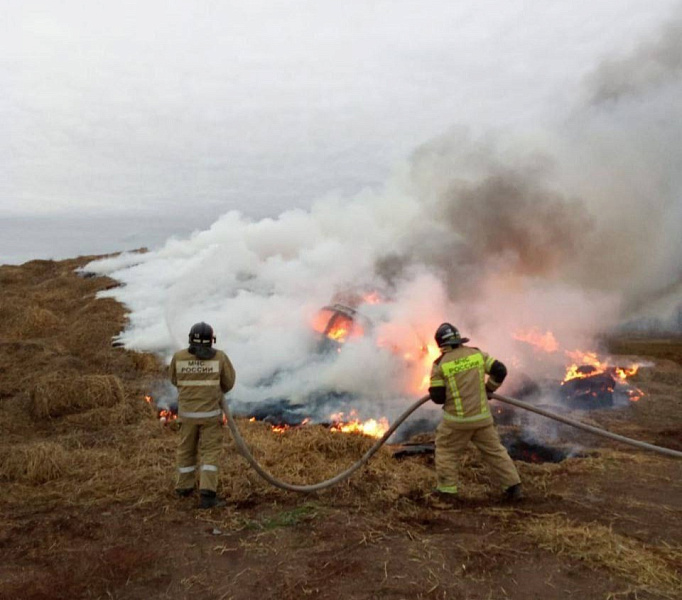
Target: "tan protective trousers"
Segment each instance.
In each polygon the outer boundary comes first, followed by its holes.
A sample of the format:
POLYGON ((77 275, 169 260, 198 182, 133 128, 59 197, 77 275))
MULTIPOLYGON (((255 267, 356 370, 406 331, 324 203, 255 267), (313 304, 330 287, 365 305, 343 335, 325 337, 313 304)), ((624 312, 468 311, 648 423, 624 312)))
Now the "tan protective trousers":
POLYGON ((446 493, 457 494, 458 464, 467 445, 470 441, 480 451, 482 458, 492 472, 493 479, 504 489, 516 484, 520 483, 520 478, 512 460, 501 442, 495 426, 491 424, 477 429, 459 429, 451 422, 443 420, 438 427, 436 433, 436 443, 435 462, 437 478, 437 490, 446 493))
POLYGON ((176 489, 190 489, 195 487, 195 478, 198 454, 201 458, 200 473, 200 489, 216 491, 218 480, 218 465, 223 438, 222 431, 222 425, 216 418, 209 421, 194 421, 185 418, 180 424, 179 434, 180 438, 176 456, 178 471, 176 489))

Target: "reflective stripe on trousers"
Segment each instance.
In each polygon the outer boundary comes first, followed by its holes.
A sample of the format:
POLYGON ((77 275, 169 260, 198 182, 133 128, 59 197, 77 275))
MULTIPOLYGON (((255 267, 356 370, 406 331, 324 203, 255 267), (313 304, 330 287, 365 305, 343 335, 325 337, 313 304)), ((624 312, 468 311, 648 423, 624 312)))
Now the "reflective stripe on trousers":
MULTIPOLYGON (((222 426, 218 419, 196 420, 188 419, 181 421, 180 425, 177 455, 178 476, 176 488, 181 489, 193 488, 195 484, 195 474, 196 466, 192 466, 190 472, 183 472, 186 465, 196 465, 198 457, 201 456, 200 477, 200 489, 212 491, 216 491, 218 483, 219 464, 224 435, 222 426)), ((212 413, 218 415, 220 411, 212 413)))

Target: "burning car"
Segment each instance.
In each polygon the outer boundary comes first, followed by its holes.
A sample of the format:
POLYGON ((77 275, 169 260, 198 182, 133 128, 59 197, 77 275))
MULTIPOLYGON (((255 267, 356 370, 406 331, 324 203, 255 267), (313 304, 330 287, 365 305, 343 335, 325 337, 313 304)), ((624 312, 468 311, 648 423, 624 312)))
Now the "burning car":
POLYGON ((322 307, 313 320, 312 327, 320 336, 316 350, 320 352, 339 351, 347 340, 364 336, 372 327, 371 321, 352 307, 337 303, 332 305, 322 307))

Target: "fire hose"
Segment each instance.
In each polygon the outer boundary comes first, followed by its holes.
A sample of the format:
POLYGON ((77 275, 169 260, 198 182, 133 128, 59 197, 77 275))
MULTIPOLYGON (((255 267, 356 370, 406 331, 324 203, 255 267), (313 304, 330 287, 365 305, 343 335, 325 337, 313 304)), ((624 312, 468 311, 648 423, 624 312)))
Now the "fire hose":
POLYGON ((227 423, 239 450, 250 465, 261 477, 274 486, 289 491, 308 493, 322 490, 333 486, 350 477, 354 472, 365 464, 384 444, 403 422, 419 407, 430 400, 430 396, 426 395, 412 405, 400 415, 379 440, 356 462, 344 471, 331 478, 315 484, 307 485, 295 485, 277 479, 265 470, 254 457, 242 437, 229 411, 228 403, 223 399, 222 405, 227 419, 227 423))
POLYGON ((513 398, 493 393, 492 398, 511 405, 527 410, 591 433, 597 435, 624 443, 633 446, 677 458, 682 458, 682 452, 671 449, 658 446, 630 438, 596 427, 550 412, 513 398))
MULTIPOLYGON (((230 412, 227 401, 223 399, 222 406, 227 419, 227 423, 239 450, 252 468, 264 479, 273 486, 285 490, 303 493, 309 493, 319 491, 333 486, 348 478, 361 467, 378 451, 405 420, 418 408, 430 400, 430 396, 426 395, 414 403, 400 415, 384 434, 360 459, 344 471, 329 479, 311 485, 298 485, 285 482, 273 476, 260 465, 251 452, 244 440, 230 412)), ((496 400, 524 409, 588 432, 597 435, 640 448, 676 458, 682 458, 682 452, 636 440, 553 413, 516 399, 494 393, 490 396, 496 400)))

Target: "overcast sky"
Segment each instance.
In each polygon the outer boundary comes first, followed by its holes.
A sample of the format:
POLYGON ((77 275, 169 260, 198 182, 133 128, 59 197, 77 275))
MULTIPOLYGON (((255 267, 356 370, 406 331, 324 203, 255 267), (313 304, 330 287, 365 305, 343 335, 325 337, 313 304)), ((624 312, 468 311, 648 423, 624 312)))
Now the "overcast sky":
POLYGON ((349 196, 368 186, 377 188, 421 144, 457 125, 467 125, 478 133, 497 128, 510 129, 566 118, 579 96, 583 79, 604 57, 633 50, 640 38, 657 30, 679 4, 679 0, 567 0, 505 1, 400 0, 335 2, 325 0, 175 1, 139 0, 135 2, 0 0, 0 263, 102 252, 160 243, 167 237, 210 225, 220 215, 235 208, 255 217, 277 214, 288 207, 308 207, 314 199, 336 190, 349 196))

